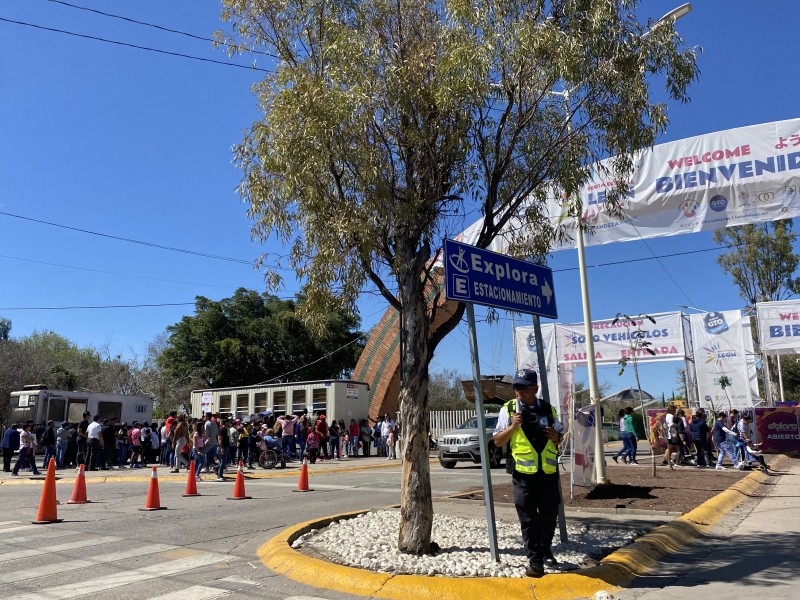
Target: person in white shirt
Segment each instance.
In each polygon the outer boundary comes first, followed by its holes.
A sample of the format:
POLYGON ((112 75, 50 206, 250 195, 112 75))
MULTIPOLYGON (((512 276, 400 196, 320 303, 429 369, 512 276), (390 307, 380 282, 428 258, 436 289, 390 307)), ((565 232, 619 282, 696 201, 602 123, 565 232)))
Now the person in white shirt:
POLYGON ((99 420, 99 415, 94 415, 93 420, 89 425, 86 432, 88 442, 89 462, 89 470, 94 471, 98 470, 100 457, 100 452, 103 444, 102 433, 102 426, 99 420))

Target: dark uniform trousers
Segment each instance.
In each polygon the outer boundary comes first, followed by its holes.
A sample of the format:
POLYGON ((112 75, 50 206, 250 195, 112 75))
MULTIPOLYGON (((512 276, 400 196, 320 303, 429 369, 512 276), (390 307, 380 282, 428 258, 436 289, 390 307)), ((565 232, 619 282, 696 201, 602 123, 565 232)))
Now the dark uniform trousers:
POLYGON ((529 561, 533 559, 541 560, 545 554, 549 554, 557 523, 558 513, 558 507, 560 502, 558 474, 522 474, 514 471, 512 479, 514 494, 514 502, 520 523, 522 536, 527 557, 529 561))

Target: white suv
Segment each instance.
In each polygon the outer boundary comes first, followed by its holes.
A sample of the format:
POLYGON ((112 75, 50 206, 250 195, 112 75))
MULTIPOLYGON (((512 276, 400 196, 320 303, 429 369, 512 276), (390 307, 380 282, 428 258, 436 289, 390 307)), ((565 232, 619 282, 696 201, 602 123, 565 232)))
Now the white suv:
MULTIPOLYGON (((469 461, 476 464, 480 464, 480 446, 478 433, 477 417, 473 417, 454 430, 446 433, 438 438, 438 456, 440 464, 445 468, 454 468, 458 461, 469 461)), ((490 468, 500 468, 504 453, 503 449, 495 447, 492 441, 493 432, 498 420, 498 413, 490 413, 485 415, 486 434, 489 440, 489 448, 490 468)))

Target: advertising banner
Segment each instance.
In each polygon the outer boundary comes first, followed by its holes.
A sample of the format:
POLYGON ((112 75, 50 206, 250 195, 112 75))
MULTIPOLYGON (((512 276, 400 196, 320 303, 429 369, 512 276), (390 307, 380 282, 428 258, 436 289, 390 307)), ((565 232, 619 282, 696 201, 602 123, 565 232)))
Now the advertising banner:
MULTIPOLYGON (((551 404, 557 408, 559 416, 568 414, 568 411, 564 410, 559 401, 560 389, 557 365, 557 346, 555 336, 555 324, 541 324, 544 347, 543 349, 547 374, 547 380, 551 404)), ((529 326, 515 328, 515 340, 516 372, 529 369, 536 371, 540 377, 534 328, 529 326)))
POLYGON ((213 396, 212 392, 202 392, 201 405, 201 413, 213 412, 213 396))
POLYGON ((760 449, 765 452, 772 453, 779 453, 793 455, 800 455, 800 409, 793 407, 781 407, 779 408, 755 408, 756 416, 755 420, 758 430, 758 438, 761 443, 760 449))
POLYGON ((762 349, 771 355, 800 353, 800 300, 787 300, 774 302, 758 303, 756 307, 760 339, 762 349))
POLYGON ((695 376, 700 405, 705 408, 712 408, 716 410, 728 410, 732 408, 746 408, 752 406, 751 378, 748 368, 748 351, 745 343, 743 321, 750 317, 743 317, 741 311, 722 311, 697 314, 693 314, 689 316, 695 365, 695 376), (730 384, 724 388, 721 384, 723 377, 727 377, 730 384))
POLYGON ((573 483, 580 486, 589 487, 595 487, 597 484, 595 472, 595 459, 594 454, 595 430, 594 407, 590 406, 575 410, 571 428, 572 434, 573 467, 572 471, 573 483))
MULTIPOLYGON (((613 185, 602 171, 614 158, 601 162, 595 170, 595 177, 579 191, 583 216, 592 227, 592 232, 585 234, 585 245, 596 245, 697 232, 800 216, 800 119, 790 119, 716 132, 657 145, 634 156, 635 169, 621 203, 622 217, 609 214, 606 198, 613 185)), ((575 226, 560 198, 555 197, 547 203, 552 224, 566 226, 569 239, 551 250, 574 248, 575 226)), ((466 229, 458 238, 462 242, 475 243, 483 222, 478 221, 466 229)), ((501 253, 507 251, 508 241, 501 233, 489 249, 501 253)), ((512 218, 507 231, 520 232, 519 220, 512 218)))
MULTIPOLYGON (((616 323, 611 319, 594 321, 592 325, 596 364, 617 364, 622 357, 630 357, 632 342, 629 336, 635 336, 640 328, 642 339, 651 343, 649 347, 655 354, 651 354, 643 349, 636 350, 640 363, 669 359, 683 359, 685 355, 683 337, 683 331, 680 312, 652 314, 655 324, 643 317, 631 321, 621 320, 616 323)), ((542 325, 543 336, 545 340, 547 364, 585 364, 587 359, 584 323, 567 325, 563 324, 542 325)), ((515 336, 517 363, 517 369, 528 368, 538 369, 536 365, 535 342, 532 327, 518 327, 515 336)))
MULTIPOLYGON (((649 348, 656 354, 652 355, 644 349, 636 350, 639 362, 682 359, 685 355, 680 311, 650 315, 655 320, 654 324, 646 318, 636 318, 631 321, 623 320, 614 323, 614 319, 593 321, 592 326, 596 364, 617 364, 622 357, 631 357, 633 353, 631 336, 641 335, 642 339, 650 343, 649 348)), ((583 323, 570 325, 556 324, 556 335, 559 348, 559 363, 585 363, 587 358, 583 323)))

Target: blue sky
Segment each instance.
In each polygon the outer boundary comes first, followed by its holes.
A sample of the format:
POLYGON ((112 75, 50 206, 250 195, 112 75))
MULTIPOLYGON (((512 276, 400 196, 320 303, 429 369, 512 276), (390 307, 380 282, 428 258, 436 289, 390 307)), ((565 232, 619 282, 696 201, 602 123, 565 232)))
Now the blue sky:
MULTIPOLYGON (((231 148, 259 113, 250 86, 260 78, 256 72, 112 45, 0 21, 0 211, 33 220, 0 215, 0 315, 13 320, 12 336, 25 336, 36 330, 54 330, 81 346, 108 347, 112 354, 142 357, 149 341, 192 310, 196 294, 218 299, 229 296, 238 286, 264 290, 263 277, 246 263, 256 258, 263 248, 250 240, 250 225, 235 190, 241 175, 232 164, 231 148), (220 260, 129 243, 39 223, 35 220, 244 261, 220 260), (83 310, 9 310, 21 308, 186 303, 180 306, 83 310)), ((663 142, 724 129, 797 117, 795 39, 800 6, 793 2, 734 2, 699 2, 677 25, 688 44, 702 46, 700 79, 690 88, 691 103, 670 106, 670 125, 663 142)), ((717 265, 712 235, 706 233, 587 248, 587 261, 589 269, 589 284, 593 318, 674 310, 679 303, 718 311, 743 307, 737 291, 717 265), (679 252, 695 252, 681 257, 651 258, 679 252)), ((79 10, 44 0, 9 0, 0 5, 0 17, 221 61, 227 57, 208 43, 79 10)), ((75 0, 77 4, 205 36, 220 28, 218 2, 138 0, 134 3, 75 0)), ((514 369, 510 320, 503 313, 499 324, 479 328, 482 373, 508 373, 514 369)), ((561 322, 582 321, 576 253, 562 250, 552 256, 561 322)), ((432 368, 471 372, 465 322, 438 348, 432 368)), ((642 387, 654 395, 673 392, 678 364, 641 366, 642 387)), ((364 330, 376 323, 387 306, 371 297, 361 304, 364 330)), ((632 372, 617 377, 617 367, 600 368, 599 379, 615 389, 632 385, 632 372)), ((680 2, 650 1, 643 3, 641 16, 658 18, 680 2)), ((278 295, 291 296, 298 288, 291 280, 278 295)), ((480 321, 486 309, 475 307, 480 321)))

